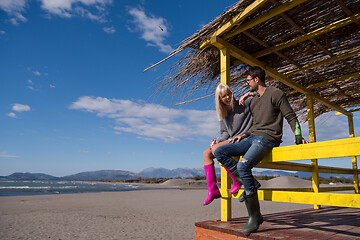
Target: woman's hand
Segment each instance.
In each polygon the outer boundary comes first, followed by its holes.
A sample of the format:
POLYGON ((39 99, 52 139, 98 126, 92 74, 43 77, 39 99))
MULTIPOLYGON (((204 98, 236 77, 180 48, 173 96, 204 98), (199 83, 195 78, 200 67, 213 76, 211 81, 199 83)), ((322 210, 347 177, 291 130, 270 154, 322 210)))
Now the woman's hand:
POLYGON ((210 147, 214 145, 215 144, 219 143, 220 141, 217 139, 212 139, 210 143, 210 147))
POLYGON ((247 93, 240 97, 239 102, 240 105, 244 105, 245 100, 249 97, 254 95, 252 94, 254 93, 248 92, 250 93, 247 93))

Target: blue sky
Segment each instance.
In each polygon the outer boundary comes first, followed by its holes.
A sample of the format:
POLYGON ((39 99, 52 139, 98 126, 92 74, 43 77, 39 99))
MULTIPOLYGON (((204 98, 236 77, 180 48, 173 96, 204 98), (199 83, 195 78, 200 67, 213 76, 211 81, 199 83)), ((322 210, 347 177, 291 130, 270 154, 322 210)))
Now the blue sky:
MULTIPOLYGON (((169 108, 171 99, 153 95, 160 78, 181 55, 175 57, 144 73, 144 69, 164 58, 179 45, 182 40, 191 35, 217 16, 235 1, 183 1, 89 0, 0 0, 0 171, 0 175, 8 175, 14 172, 41 172, 61 176, 87 171, 106 169, 116 169, 138 172, 148 167, 162 167, 172 169, 180 167, 203 167, 202 152, 209 144, 210 139, 216 135, 219 126, 214 109, 213 98, 195 103, 169 108)), ((317 120, 318 141, 346 137, 348 133, 345 117, 329 113, 317 120)), ((285 125, 284 145, 291 144, 293 136, 285 125)), ((331 165, 350 167, 350 161, 326 161, 331 165)), ((355 114, 356 135, 359 135, 359 114, 355 114)), ((305 137, 307 133, 305 123, 303 130, 305 137)))

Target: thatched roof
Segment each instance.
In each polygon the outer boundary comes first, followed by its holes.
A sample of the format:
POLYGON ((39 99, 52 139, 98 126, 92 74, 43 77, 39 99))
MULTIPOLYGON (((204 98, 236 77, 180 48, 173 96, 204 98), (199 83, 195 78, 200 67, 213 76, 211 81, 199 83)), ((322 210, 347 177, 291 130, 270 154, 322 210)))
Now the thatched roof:
MULTIPOLYGON (((265 1, 241 0, 197 32, 183 41, 173 54, 186 50, 186 54, 177 62, 173 66, 160 85, 161 90, 165 88, 175 94, 181 93, 184 101, 191 101, 192 94, 200 89, 208 89, 208 94, 211 95, 219 81, 220 67, 219 49, 209 41, 214 32, 226 24, 239 14, 247 11, 249 7, 259 2, 264 2, 239 22, 229 27, 227 31, 220 35, 221 39, 259 60, 268 67, 273 69, 309 89, 315 94, 343 108, 359 107, 360 103, 360 13, 360 0, 275 0, 265 1), (287 4, 292 4, 296 2, 301 3, 264 21, 257 20, 271 14, 287 4), (297 43, 291 45, 288 41, 297 43), (270 51, 275 47, 275 51, 270 51)), ((268 83, 285 91, 296 112, 301 115, 306 112, 306 99, 305 94, 295 90, 275 79, 268 78, 268 83)), ((240 95, 247 91, 242 73, 248 65, 231 56, 231 87, 240 95)), ((314 107, 315 115, 317 116, 332 109, 316 101, 314 107)))

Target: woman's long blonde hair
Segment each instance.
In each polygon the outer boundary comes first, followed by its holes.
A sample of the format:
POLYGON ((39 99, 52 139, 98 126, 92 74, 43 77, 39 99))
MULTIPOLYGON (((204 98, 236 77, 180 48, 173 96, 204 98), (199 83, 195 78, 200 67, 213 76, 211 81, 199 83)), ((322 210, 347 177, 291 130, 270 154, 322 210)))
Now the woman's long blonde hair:
MULTIPOLYGON (((217 114, 220 121, 226 118, 228 109, 227 109, 226 105, 222 102, 221 97, 232 92, 229 86, 225 84, 221 83, 220 84, 219 83, 215 92, 215 101, 217 114)), ((234 107, 235 103, 233 96, 231 99, 231 104, 232 108, 234 107)))

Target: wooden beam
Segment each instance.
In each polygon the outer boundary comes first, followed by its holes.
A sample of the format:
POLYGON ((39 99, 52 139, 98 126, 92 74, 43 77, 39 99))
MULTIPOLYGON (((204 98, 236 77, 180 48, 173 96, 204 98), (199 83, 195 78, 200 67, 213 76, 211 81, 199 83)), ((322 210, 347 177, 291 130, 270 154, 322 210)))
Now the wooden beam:
POLYGON ((259 190, 258 191, 259 200, 285 202, 295 203, 310 204, 325 205, 345 207, 360 208, 360 195, 358 194, 329 193, 319 193, 305 192, 283 191, 259 190))
POLYGON ((292 39, 269 48, 260 51, 252 55, 256 58, 257 58, 261 57, 280 50, 294 45, 305 41, 333 30, 343 27, 360 19, 360 12, 349 17, 339 20, 328 25, 320 28, 308 33, 292 39))
MULTIPOLYGON (((221 48, 220 50, 219 48, 220 54, 220 77, 221 83, 228 85, 230 85, 230 51, 226 48, 221 48)), ((231 220, 231 213, 232 215, 231 206, 232 208, 231 202, 231 198, 221 198, 221 220, 223 221, 227 221, 231 220)), ((224 168, 221 168, 221 190, 223 191, 227 191, 227 190, 231 185, 231 181, 229 176, 224 168)))
MULTIPOLYGON (((308 124, 309 126, 309 141, 312 143, 316 142, 315 123, 314 118, 315 120, 314 113, 314 102, 311 94, 308 95, 306 95, 307 101, 308 124)), ((312 173, 312 186, 315 193, 319 193, 319 176, 318 163, 318 159, 311 159, 312 173)), ((314 209, 320 209, 321 207, 320 205, 314 204, 314 209)))
POLYGON ((223 48, 221 49, 220 50, 220 77, 221 83, 228 85, 230 85, 230 54, 228 49, 224 48, 223 48))
POLYGON ((353 137, 355 138, 350 138, 319 142, 306 144, 298 145, 287 146, 274 148, 271 153, 264 157, 263 162, 273 162, 292 161, 314 159, 332 158, 345 157, 356 156, 360 156, 360 137, 353 137))
MULTIPOLYGON (((353 14, 353 13, 346 5, 342 0, 335 0, 338 4, 348 16, 352 16, 353 14)), ((358 26, 359 28, 360 26, 360 25, 359 21, 356 21, 356 23, 358 26)))
MULTIPOLYGON (((234 26, 238 23, 243 20, 247 17, 253 13, 260 7, 267 2, 269 1, 267 0, 255 0, 255 1, 245 8, 242 12, 238 14, 213 33, 210 38, 216 36, 220 36, 227 32, 228 31, 234 26)), ((203 48, 211 42, 208 40, 207 40, 200 45, 200 48, 203 48)))
POLYGON ((284 3, 280 5, 281 6, 276 7, 261 15, 260 16, 246 22, 242 24, 237 28, 233 32, 225 34, 223 37, 225 40, 230 38, 257 25, 270 19, 278 15, 295 7, 309 0, 291 0, 284 3))
POLYGON ((212 44, 220 49, 225 47, 230 50, 230 54, 247 64, 254 66, 258 66, 264 69, 269 76, 280 81, 281 82, 294 89, 305 94, 311 94, 315 99, 328 107, 337 111, 341 112, 346 115, 353 115, 341 107, 334 104, 308 89, 287 77, 283 74, 278 72, 274 69, 269 67, 252 56, 245 52, 237 48, 231 44, 223 40, 219 37, 211 37, 212 44))
MULTIPOLYGON (((281 17, 294 27, 302 34, 306 34, 305 30, 304 30, 289 16, 285 13, 283 13, 282 12, 281 17)), ((336 56, 333 54, 319 43, 316 39, 312 38, 308 40, 310 41, 317 47, 325 53, 331 57, 332 57, 336 56)), ((344 61, 343 60, 343 64, 349 68, 352 72, 356 72, 356 71, 351 65, 344 61)), ((272 3, 277 6, 281 4, 277 1, 279 0, 271 0, 272 3)), ((350 10, 350 14, 347 15, 349 16, 353 15, 350 10)), ((341 0, 337 0, 339 1, 341 0)))
MULTIPOLYGON (((354 185, 355 193, 359 194, 359 180, 358 175, 359 173, 357 163, 357 157, 355 156, 352 157, 353 176, 353 181, 354 185)), ((350 138, 354 138, 355 137, 354 126, 353 117, 351 116, 348 117, 349 129, 349 136, 350 138)))
MULTIPOLYGON (((353 109, 349 109, 346 111, 351 112, 360 111, 360 107, 358 107, 353 109)), ((342 115, 342 113, 338 112, 336 112, 336 115, 342 115)))
MULTIPOLYGON (((358 77, 360 76, 360 72, 356 72, 351 74, 346 75, 336 78, 335 78, 325 81, 319 83, 313 84, 307 86, 308 89, 312 89, 320 87, 337 82, 346 80, 351 78, 358 77)), ((360 50, 359 51, 360 53, 360 50)))
POLYGON ((353 50, 346 53, 329 58, 316 62, 311 63, 303 66, 303 67, 295 69, 289 71, 284 73, 284 74, 288 76, 293 74, 307 70, 324 65, 338 61, 344 59, 355 56, 360 54, 360 48, 353 50))
POLYGON ((354 89, 356 90, 351 90, 338 93, 330 94, 332 95, 325 96, 326 99, 330 99, 340 97, 346 97, 348 98, 354 94, 358 94, 360 93, 360 89, 354 89))
MULTIPOLYGON (((248 31, 244 31, 243 34, 247 36, 253 40, 257 42, 261 45, 267 48, 271 47, 266 43, 263 41, 259 39, 254 35, 248 31)), ((291 59, 278 51, 273 52, 290 63, 300 68, 303 67, 299 63, 291 59)), ((322 81, 327 81, 320 74, 313 70, 310 70, 312 74, 322 81)), ((234 61, 234 65, 237 64, 237 61, 234 61)), ((267 78, 266 81, 268 81, 271 79, 267 78)), ((292 92, 290 93, 292 94, 296 92, 296 91, 292 92)), ((277 2, 274 0, 272 0, 272 2, 277 2)), ((285 14, 283 12, 282 16, 287 14, 285 14)), ((239 60, 238 62, 240 62, 239 60)))
MULTIPOLYGON (((304 172, 312 172, 312 166, 308 164, 297 163, 291 162, 262 162, 262 161, 255 167, 258 168, 274 169, 281 170, 295 171, 304 172)), ((318 166, 319 173, 343 174, 353 174, 353 170, 352 169, 342 168, 323 166, 318 166)))
MULTIPOLYGON (((268 191, 274 192, 272 191, 291 192, 314 192, 312 187, 307 187, 287 188, 280 188, 282 187, 276 188, 262 188, 262 187, 257 191, 263 191, 270 192, 268 191)), ((345 191, 355 190, 354 189, 354 187, 352 186, 335 186, 331 187, 321 187, 318 191, 324 193, 328 192, 345 191)), ((235 194, 229 194, 228 191, 221 191, 221 195, 224 197, 229 198, 239 198, 242 193, 243 193, 243 189, 241 189, 235 194)))

